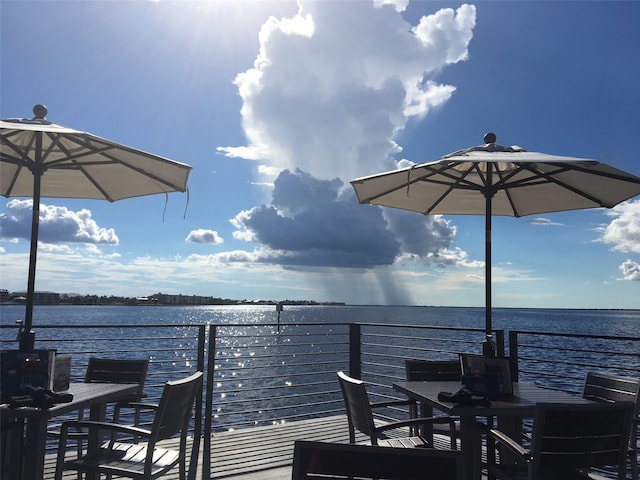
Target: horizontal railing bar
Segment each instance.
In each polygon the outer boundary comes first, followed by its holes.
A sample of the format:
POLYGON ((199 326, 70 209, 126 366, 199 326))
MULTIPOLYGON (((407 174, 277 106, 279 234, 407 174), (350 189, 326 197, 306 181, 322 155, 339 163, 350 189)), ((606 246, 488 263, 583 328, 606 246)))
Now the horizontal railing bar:
POLYGON ((602 339, 619 341, 623 341, 627 340, 632 341, 640 341, 640 337, 607 335, 593 334, 585 334, 558 332, 539 332, 533 331, 511 330, 511 334, 524 335, 529 335, 553 337, 586 338, 597 339, 602 340, 602 339))

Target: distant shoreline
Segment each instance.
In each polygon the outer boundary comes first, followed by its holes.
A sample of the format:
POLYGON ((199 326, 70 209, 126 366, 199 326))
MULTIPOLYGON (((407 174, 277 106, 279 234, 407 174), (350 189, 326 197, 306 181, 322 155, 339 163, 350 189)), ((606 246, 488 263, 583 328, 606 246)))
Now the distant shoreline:
MULTIPOLYGON (((36 306, 59 307, 89 307, 93 306, 98 307, 201 307, 213 306, 215 307, 226 306, 275 306, 280 304, 284 307, 289 306, 328 307, 351 307, 402 308, 467 309, 484 309, 483 306, 404 305, 357 304, 348 304, 344 302, 322 302, 310 301, 274 302, 270 301, 258 302, 239 302, 204 304, 167 304, 133 303, 70 303, 48 304, 47 303, 35 304, 36 306)), ((493 307, 493 311, 502 310, 551 310, 574 311, 601 311, 640 312, 640 307, 636 308, 605 308, 583 307, 493 307)), ((0 306, 24 306, 25 302, 2 302, 0 306)))

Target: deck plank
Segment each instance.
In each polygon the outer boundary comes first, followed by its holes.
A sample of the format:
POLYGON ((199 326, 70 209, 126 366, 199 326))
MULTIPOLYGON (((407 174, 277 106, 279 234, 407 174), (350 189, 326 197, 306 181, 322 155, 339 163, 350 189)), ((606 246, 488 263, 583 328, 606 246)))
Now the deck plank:
MULTIPOLYGON (((348 443, 348 430, 346 416, 336 416, 305 420, 275 425, 263 426, 212 434, 211 453, 211 478, 215 479, 252 480, 259 478, 263 480, 289 480, 291 475, 291 466, 294 441, 299 439, 348 443)), ((55 472, 55 455, 47 455, 45 467, 45 480, 53 480, 55 472)), ((176 468, 162 478, 168 480, 178 480, 178 469, 176 468)), ((197 480, 202 479, 202 458, 198 460, 197 480)), ((76 479, 76 472, 65 472, 64 480, 76 479)), ((364 436, 357 439, 364 441, 364 436)))
MULTIPOLYGON (((294 440, 306 440, 348 443, 348 430, 346 416, 339 415, 280 424, 216 433, 212 436, 211 461, 212 470, 210 479, 241 480, 290 480, 294 440)), ((45 463, 45 475, 43 480, 53 480, 55 472, 55 455, 47 455, 45 463)), ((435 438, 437 448, 449 448, 447 437, 435 438)), ((162 480, 178 480, 178 467, 173 469, 162 480)), ((202 454, 198 461, 196 480, 202 480, 202 454)), ((65 472, 64 480, 77 479, 75 472, 65 472)), ((360 443, 365 443, 367 438, 359 434, 356 439, 360 443)), ((172 446, 177 447, 178 440, 174 440, 172 446)), ((189 446, 188 457, 191 451, 189 446)))

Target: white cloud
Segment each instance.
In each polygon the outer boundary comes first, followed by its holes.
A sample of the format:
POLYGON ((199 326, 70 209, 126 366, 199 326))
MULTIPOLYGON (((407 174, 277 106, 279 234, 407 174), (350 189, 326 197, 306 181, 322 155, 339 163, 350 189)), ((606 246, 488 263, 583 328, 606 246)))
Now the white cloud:
MULTIPOLYGON (((91 211, 87 209, 82 209, 78 211, 73 211, 61 206, 41 204, 39 219, 39 242, 52 244, 59 243, 88 243, 118 245, 119 240, 113 228, 100 227, 92 217, 91 211)), ((9 240, 18 239, 30 240, 31 234, 32 200, 19 200, 13 199, 6 204, 6 212, 0 213, 0 238, 9 240)))
POLYGON ((640 253, 640 200, 624 202, 614 208, 608 213, 616 218, 605 228, 602 239, 606 243, 612 244, 614 250, 622 252, 629 252, 640 253))
POLYGON ((629 259, 620 265, 620 271, 622 272, 624 280, 631 281, 640 281, 640 264, 629 259))
POLYGON ((260 161, 279 170, 297 168, 321 179, 340 177, 342 181, 395 167, 390 157, 401 150, 394 140, 395 134, 404 128, 410 117, 424 115, 450 98, 456 87, 438 84, 435 77, 445 66, 465 60, 475 24, 475 7, 466 4, 456 10, 444 9, 421 19, 418 25, 411 25, 401 16, 407 1, 381 2, 323 2, 299 0, 299 10, 295 18, 269 19, 260 32, 260 50, 252 69, 239 74, 235 81, 243 102, 242 110, 243 126, 249 142, 247 146, 218 148, 226 154, 260 161))
POLYGON ((561 226, 564 224, 560 223, 554 222, 549 219, 540 217, 533 219, 529 221, 530 224, 544 226, 561 226))
POLYGON ((383 7, 385 5, 390 5, 395 7, 396 11, 401 12, 405 11, 409 3, 409 0, 373 0, 374 4, 377 8, 383 7))
POLYGON ((218 245, 223 243, 224 241, 219 235, 217 231, 205 229, 197 229, 190 232, 184 241, 203 244, 207 244, 218 245))
MULTIPOLYGON (((363 282, 371 282, 381 297, 399 299, 403 296, 391 286, 399 279, 397 263, 474 268, 483 263, 470 260, 466 252, 452 247, 456 229, 441 216, 426 216, 359 205, 347 182, 353 178, 396 167, 392 156, 402 151, 395 138, 411 118, 427 115, 433 107, 444 105, 455 91, 455 86, 439 84, 436 78, 443 68, 466 59, 475 24, 475 7, 465 4, 457 10, 443 9, 421 19, 417 25, 409 24, 401 15, 408 3, 404 0, 343 2, 299 0, 297 15, 291 18, 270 18, 259 32, 260 49, 252 68, 236 76, 235 83, 243 103, 241 113, 248 146, 218 147, 218 153, 259 161, 256 185, 272 185, 271 202, 245 210, 231 219, 234 239, 256 245, 252 252, 219 254, 215 261, 280 266, 290 271, 306 272, 309 276, 334 269, 361 273, 363 282)), ((327 291, 342 283, 333 280, 324 285, 327 291)), ((352 280, 343 288, 356 287, 352 280)))

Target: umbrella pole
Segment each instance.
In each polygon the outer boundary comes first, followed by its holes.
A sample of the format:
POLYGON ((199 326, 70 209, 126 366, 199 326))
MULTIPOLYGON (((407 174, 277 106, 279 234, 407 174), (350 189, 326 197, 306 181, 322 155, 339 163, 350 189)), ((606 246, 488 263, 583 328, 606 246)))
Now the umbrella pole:
POLYGON ((33 351, 35 343, 35 333, 32 329, 33 312, 35 292, 35 281, 37 253, 39 230, 39 220, 41 189, 41 181, 42 173, 40 167, 42 140, 41 133, 36 138, 36 156, 35 167, 33 172, 34 182, 32 212, 32 223, 29 266, 25 318, 24 327, 19 336, 20 352, 33 351))
POLYGON ((486 313, 485 332, 488 337, 492 332, 492 275, 491 271, 492 257, 492 245, 491 232, 492 228, 491 205, 491 196, 488 194, 486 198, 487 212, 485 219, 485 302, 486 313))
MULTIPOLYGON (((494 357, 497 355, 496 345, 493 339, 492 330, 492 275, 491 271, 492 259, 492 198, 494 192, 489 189, 484 194, 486 203, 485 214, 485 319, 485 332, 486 336, 482 347, 483 351, 483 355, 494 357)), ((489 162, 487 170, 487 175, 489 183, 491 183, 492 166, 489 162)))
MULTIPOLYGON (((20 335, 20 351, 33 351, 35 342, 35 333, 32 329, 32 324, 35 289, 35 274, 37 250, 38 238, 39 216, 39 209, 40 197, 38 188, 38 194, 36 195, 34 190, 34 195, 32 211, 32 228, 30 252, 27 293, 26 303, 25 320, 24 328, 20 335)), ((34 184, 37 183, 40 187, 40 175, 34 175, 34 184)))

